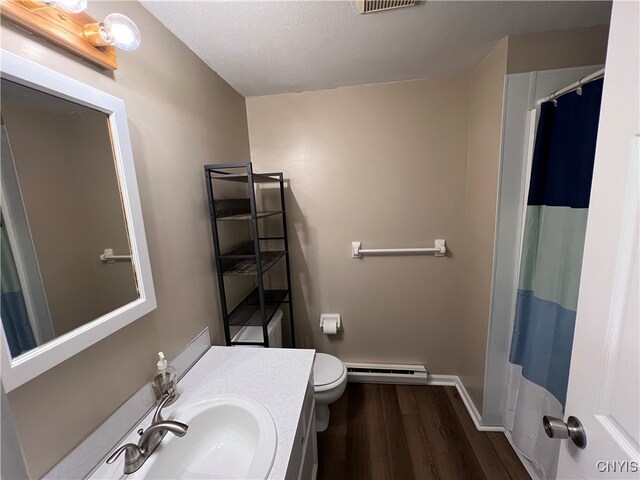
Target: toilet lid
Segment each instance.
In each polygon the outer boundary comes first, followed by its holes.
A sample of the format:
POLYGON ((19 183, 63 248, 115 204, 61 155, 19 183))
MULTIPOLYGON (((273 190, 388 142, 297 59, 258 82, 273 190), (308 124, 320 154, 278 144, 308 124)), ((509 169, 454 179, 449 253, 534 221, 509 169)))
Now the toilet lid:
POLYGON ((333 383, 340 379, 344 372, 345 366, 342 361, 335 357, 327 354, 320 353, 316 353, 314 368, 314 386, 321 386, 333 383))

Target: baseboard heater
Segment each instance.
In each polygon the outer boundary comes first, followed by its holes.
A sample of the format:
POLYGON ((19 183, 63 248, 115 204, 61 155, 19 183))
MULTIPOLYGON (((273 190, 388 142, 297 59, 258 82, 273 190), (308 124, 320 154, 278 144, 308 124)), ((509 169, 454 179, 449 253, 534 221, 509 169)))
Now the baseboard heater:
POLYGON ((354 363, 346 362, 348 378, 348 382, 367 383, 409 384, 419 384, 426 385, 428 372, 425 367, 421 365, 380 364, 366 363, 354 363))

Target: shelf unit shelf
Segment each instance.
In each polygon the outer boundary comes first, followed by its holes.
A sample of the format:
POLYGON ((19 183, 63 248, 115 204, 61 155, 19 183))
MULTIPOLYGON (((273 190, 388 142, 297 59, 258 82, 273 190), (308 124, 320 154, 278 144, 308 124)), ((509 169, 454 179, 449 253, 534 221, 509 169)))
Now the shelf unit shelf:
MULTIPOLYGON (((279 214, 283 214, 284 210, 268 211, 260 212, 251 208, 250 199, 241 199, 235 198, 233 199, 221 199, 213 201, 214 210, 217 221, 243 221, 260 219, 279 214)), ((212 180, 228 180, 228 177, 211 177, 212 180)))
MULTIPOLYGON (((224 217, 220 217, 216 220, 221 221, 240 221, 251 220, 253 219, 250 213, 245 214, 240 214, 232 215, 224 217)), ((270 216, 277 215, 283 213, 282 211, 269 211, 265 212, 259 212, 256 214, 256 218, 259 219, 265 218, 270 216)))
POLYGON ((249 174, 247 172, 241 173, 231 173, 223 171, 225 169, 230 169, 237 168, 237 164, 216 164, 214 165, 204 165, 205 170, 208 170, 208 176, 213 179, 230 181, 244 183, 250 183, 248 182, 256 183, 279 182, 280 178, 279 177, 280 173, 265 173, 259 174, 251 172, 252 179, 249 178, 249 174))
POLYGON ((291 346, 295 348, 295 341, 291 295, 291 282, 284 196, 284 178, 282 173, 254 173, 251 162, 238 164, 224 164, 204 165, 204 171, 209 205, 215 260, 226 345, 256 345, 269 347, 268 326, 278 309, 284 304, 288 305, 291 346), (252 240, 222 253, 220 247, 219 228, 223 228, 218 222, 243 221, 249 223, 252 240), (225 280, 236 276, 255 277, 257 285, 238 305, 231 309, 228 307, 225 280), (280 210, 258 211, 256 203, 255 183, 278 182, 280 197, 280 210), (219 181, 246 183, 248 198, 216 198, 214 185, 219 181), (265 287, 264 275, 284 258, 285 261, 286 279, 287 289, 269 289, 265 287), (262 342, 250 342, 234 341, 231 337, 230 327, 256 327, 262 329, 262 342), (263 236, 259 234, 259 220, 276 215, 281 217, 283 236, 263 236), (263 250, 259 243, 263 241, 278 241, 283 243, 284 248, 263 250))
MULTIPOLYGON (((229 258, 223 255, 223 276, 253 276, 257 275, 257 258, 229 258)), ((273 251, 264 251, 261 256, 261 264, 262 274, 264 274, 278 262, 282 258, 285 256, 286 252, 282 251, 275 252, 273 251)))
MULTIPOLYGON (((258 289, 256 288, 236 307, 229 313, 229 326, 262 326, 262 314, 260 304, 258 289)), ((285 301, 288 296, 288 290, 264 290, 267 312, 267 324, 271 321, 276 311, 285 301)))

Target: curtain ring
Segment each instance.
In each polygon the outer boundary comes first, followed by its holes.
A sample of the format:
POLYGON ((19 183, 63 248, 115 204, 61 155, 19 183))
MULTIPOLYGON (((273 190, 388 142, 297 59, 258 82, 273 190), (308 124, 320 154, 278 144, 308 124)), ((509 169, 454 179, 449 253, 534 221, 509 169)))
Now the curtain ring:
POLYGON ((583 94, 582 85, 582 79, 577 83, 579 83, 578 87, 576 91, 577 95, 581 96, 583 94))

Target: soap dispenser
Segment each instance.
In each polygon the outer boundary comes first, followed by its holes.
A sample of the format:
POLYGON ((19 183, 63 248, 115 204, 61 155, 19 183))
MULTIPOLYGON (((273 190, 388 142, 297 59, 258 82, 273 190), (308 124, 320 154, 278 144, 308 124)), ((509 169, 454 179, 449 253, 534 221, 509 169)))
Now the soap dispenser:
POLYGON ((153 389, 157 400, 161 400, 162 396, 171 390, 172 398, 164 405, 171 405, 178 397, 176 385, 176 375, 174 367, 169 366, 163 352, 158 352, 159 360, 157 363, 157 371, 152 382, 153 389))

